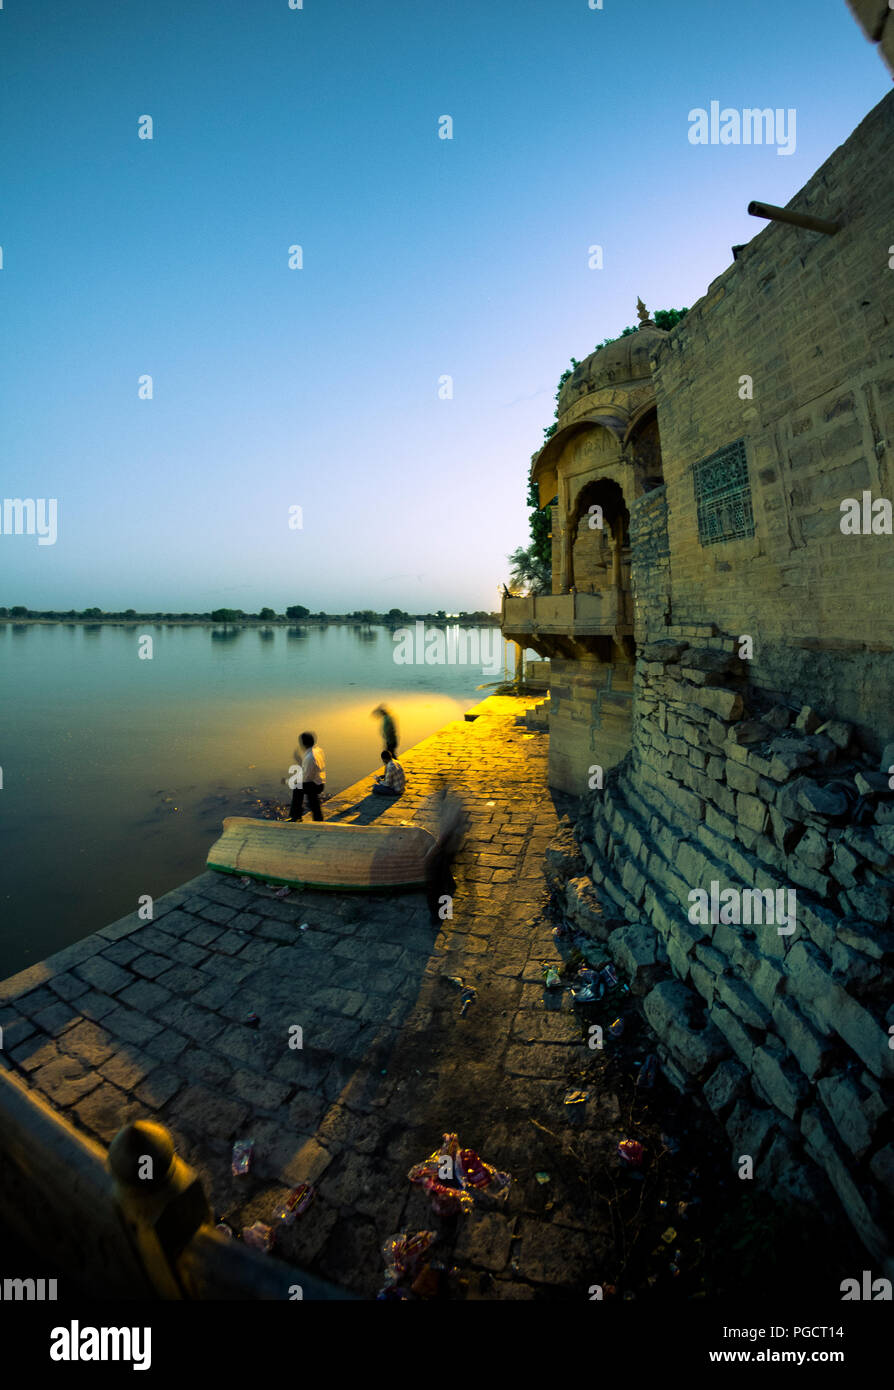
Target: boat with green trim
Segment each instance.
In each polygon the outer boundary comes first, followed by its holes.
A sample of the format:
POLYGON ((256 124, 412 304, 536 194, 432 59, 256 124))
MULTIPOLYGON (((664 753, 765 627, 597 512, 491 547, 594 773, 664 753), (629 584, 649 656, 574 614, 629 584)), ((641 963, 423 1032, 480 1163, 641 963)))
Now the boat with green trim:
POLYGON ((317 889, 369 891, 419 887, 425 883, 424 859, 435 843, 433 835, 418 825, 360 825, 338 822, 282 822, 230 816, 223 821, 223 833, 208 852, 207 867, 222 873, 241 875, 273 883, 317 889))

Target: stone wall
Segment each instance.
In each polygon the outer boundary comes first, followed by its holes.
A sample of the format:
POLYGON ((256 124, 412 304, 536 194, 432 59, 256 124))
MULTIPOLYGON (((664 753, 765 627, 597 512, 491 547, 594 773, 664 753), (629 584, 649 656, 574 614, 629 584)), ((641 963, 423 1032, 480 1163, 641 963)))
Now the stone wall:
POLYGON ((595 764, 606 770, 618 763, 629 750, 631 739, 633 684, 633 665, 625 662, 605 663, 593 657, 574 660, 555 657, 551 660, 549 726, 550 734, 549 785, 575 795, 581 795, 588 789, 588 769, 595 764))
MULTIPOLYGON (((894 180, 890 178, 894 93, 883 100, 790 202, 789 208, 839 222, 835 236, 776 222, 767 224, 671 333, 655 342, 652 367, 664 484, 628 498, 637 657, 630 704, 610 706, 619 672, 594 660, 552 662, 550 783, 583 796, 573 851, 547 857, 547 875, 562 885, 567 913, 582 930, 604 941, 639 997, 671 1083, 699 1094, 727 1129, 733 1159, 750 1156, 756 1180, 790 1199, 843 1209, 873 1258, 894 1279, 894 949, 894 712, 893 538, 889 524, 847 535, 841 528, 844 499, 894 500, 894 180), (601 791, 583 791, 590 765, 613 768, 601 791)), ((855 5, 876 39, 893 28, 880 2, 855 5)), ((658 477, 642 465, 644 487, 658 477)), ((598 352, 582 374, 597 372, 598 352)))
MULTIPOLYGON (((894 496, 894 271, 888 266, 894 221, 894 184, 889 169, 894 139, 894 93, 884 99, 789 203, 788 207, 841 222, 833 237, 780 223, 767 224, 657 349, 653 372, 664 469, 672 576, 672 623, 681 627, 715 621, 727 632, 754 636, 751 682, 771 694, 792 690, 803 703, 825 704, 858 725, 863 743, 877 751, 894 735, 890 685, 894 671, 894 631, 889 604, 894 578, 894 538, 889 534, 841 534, 842 500, 894 496), (737 440, 744 440, 754 535, 706 543, 698 534, 695 466, 737 440)), ((638 608, 638 642, 666 635, 664 606, 657 592, 638 608)))
POLYGON ((564 873, 568 911, 581 928, 604 941, 629 977, 658 1040, 663 1069, 676 1087, 698 1092, 727 1128, 733 1161, 750 1154, 758 1182, 797 1200, 823 1203, 831 1187, 869 1252, 891 1278, 894 1262, 887 1232, 894 1231, 894 1052, 888 1044, 894 1015, 890 986, 894 936, 889 927, 894 899, 894 798, 887 776, 855 742, 853 729, 826 706, 815 710, 771 702, 752 684, 733 637, 704 626, 643 647, 636 666, 632 750, 599 791, 589 794, 577 832, 582 858, 568 860, 564 873), (772 899, 739 898, 738 922, 728 895, 720 908, 694 921, 692 890, 712 890, 772 890, 772 899), (794 922, 766 916, 769 905, 795 908, 794 922))
POLYGON ((671 611, 671 577, 670 554, 667 531, 667 511, 666 488, 662 486, 644 494, 633 502, 631 510, 630 533, 635 632, 645 636, 651 631, 655 636, 662 635, 671 611))
POLYGON ((588 515, 580 517, 573 543, 573 574, 575 586, 578 592, 602 592, 610 585, 612 558, 609 527, 590 528, 588 515))

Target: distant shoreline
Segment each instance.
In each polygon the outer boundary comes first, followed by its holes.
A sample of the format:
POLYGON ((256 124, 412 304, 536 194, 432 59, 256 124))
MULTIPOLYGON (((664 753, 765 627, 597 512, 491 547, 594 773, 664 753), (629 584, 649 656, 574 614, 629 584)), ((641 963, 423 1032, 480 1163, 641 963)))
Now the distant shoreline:
POLYGON ((214 619, 210 617, 182 617, 152 614, 138 615, 131 617, 85 617, 79 616, 41 617, 0 615, 0 624, 16 626, 35 625, 113 626, 132 627, 148 624, 191 627, 252 627, 256 628, 279 627, 287 628, 336 625, 356 627, 381 626, 395 629, 420 621, 435 625, 463 625, 471 627, 500 627, 499 615, 480 616, 465 615, 409 614, 398 619, 392 619, 382 616, 368 621, 341 615, 334 615, 323 618, 314 615, 299 619, 280 617, 265 619, 247 616, 232 620, 214 619))

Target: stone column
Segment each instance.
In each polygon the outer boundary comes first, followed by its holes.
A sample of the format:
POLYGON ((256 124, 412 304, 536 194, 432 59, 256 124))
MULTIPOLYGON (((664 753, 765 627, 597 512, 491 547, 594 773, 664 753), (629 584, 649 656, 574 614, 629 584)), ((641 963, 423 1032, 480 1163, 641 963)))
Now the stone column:
POLYGON ((562 580, 561 591, 564 595, 569 592, 573 582, 573 549, 574 537, 571 531, 569 515, 568 492, 568 487, 565 479, 560 479, 559 486, 559 513, 561 517, 561 566, 562 580))
POLYGON ((147 1275, 163 1299, 181 1299, 184 1295, 176 1270, 178 1258, 195 1233, 210 1221, 211 1213, 198 1175, 176 1155, 170 1133, 163 1126, 145 1121, 137 1121, 124 1127, 113 1140, 108 1150, 108 1165, 115 1179, 115 1196, 125 1224, 139 1252, 147 1275))

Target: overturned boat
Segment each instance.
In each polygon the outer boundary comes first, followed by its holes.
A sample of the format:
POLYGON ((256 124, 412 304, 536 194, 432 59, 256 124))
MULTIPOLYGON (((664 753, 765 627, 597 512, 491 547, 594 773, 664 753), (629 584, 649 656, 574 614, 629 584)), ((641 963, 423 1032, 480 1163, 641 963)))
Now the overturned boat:
POLYGON ((222 873, 242 875, 270 882, 316 889, 371 891, 418 887, 425 883, 424 858, 436 842, 429 832, 417 825, 360 825, 331 822, 292 823, 230 816, 223 821, 223 833, 208 852, 207 867, 222 873))

